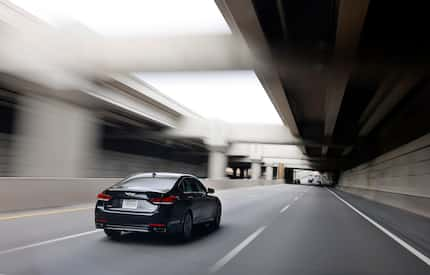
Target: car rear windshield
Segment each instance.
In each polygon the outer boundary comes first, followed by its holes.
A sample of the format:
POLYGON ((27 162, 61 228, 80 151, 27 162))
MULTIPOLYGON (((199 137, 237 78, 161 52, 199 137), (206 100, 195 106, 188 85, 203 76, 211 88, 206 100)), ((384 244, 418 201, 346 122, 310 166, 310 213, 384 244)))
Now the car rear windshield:
POLYGON ((147 191, 166 192, 172 189, 174 185, 178 178, 170 177, 139 177, 135 178, 127 179, 111 187, 116 188, 136 190, 147 191))

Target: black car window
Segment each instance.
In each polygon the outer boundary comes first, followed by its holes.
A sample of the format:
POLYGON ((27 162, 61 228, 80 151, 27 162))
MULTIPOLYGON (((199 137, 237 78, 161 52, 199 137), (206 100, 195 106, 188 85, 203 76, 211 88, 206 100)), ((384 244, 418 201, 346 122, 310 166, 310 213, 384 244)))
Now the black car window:
POLYGON ((206 193, 207 191, 205 187, 204 189, 204 187, 199 180, 192 178, 194 189, 195 190, 197 190, 193 192, 195 192, 206 193))
POLYGON ((194 179, 190 179, 191 182, 192 192, 198 193, 202 191, 200 189, 199 187, 195 181, 194 179))
POLYGON ((191 179, 192 178, 184 178, 182 182, 182 191, 185 193, 195 192, 193 190, 193 185, 191 179))
POLYGON ((172 189, 178 178, 172 177, 134 177, 116 184, 112 186, 112 188, 127 189, 134 190, 151 191, 162 192, 166 192, 172 189))

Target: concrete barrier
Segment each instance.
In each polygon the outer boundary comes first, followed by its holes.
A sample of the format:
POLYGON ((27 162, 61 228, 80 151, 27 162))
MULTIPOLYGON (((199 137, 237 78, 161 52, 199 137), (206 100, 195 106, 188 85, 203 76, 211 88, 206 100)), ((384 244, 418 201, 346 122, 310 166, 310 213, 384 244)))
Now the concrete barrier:
POLYGON ((344 191, 372 200, 409 211, 423 216, 430 217, 430 134, 426 135, 411 142, 384 154, 368 162, 342 173, 340 177, 338 188, 344 191))
MULTIPOLYGON (((120 180, 120 178, 44 178, 22 177, 7 177, 5 178, 0 178, 0 212, 5 212, 67 206, 94 202, 97 194, 120 180)), ((246 180, 214 180, 202 179, 203 183, 208 187, 214 188, 217 190, 246 187, 260 185, 280 184, 284 181, 246 180)))
POLYGON ((425 197, 388 192, 355 187, 339 186, 338 189, 351 194, 355 195, 384 204, 412 212, 416 214, 430 218, 430 199, 425 197))
POLYGON ((230 180, 228 179, 224 180, 220 180, 202 179, 202 181, 205 185, 207 187, 211 187, 217 190, 246 187, 261 185, 265 185, 282 184, 286 182, 283 180, 257 180, 243 179, 245 180, 240 179, 230 180))

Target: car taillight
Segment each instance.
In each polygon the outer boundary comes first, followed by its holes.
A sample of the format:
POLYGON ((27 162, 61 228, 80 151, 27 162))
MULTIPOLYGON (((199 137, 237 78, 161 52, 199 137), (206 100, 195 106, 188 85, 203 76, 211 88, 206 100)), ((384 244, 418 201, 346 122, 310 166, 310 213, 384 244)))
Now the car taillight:
POLYGON ((151 198, 150 201, 154 204, 165 204, 163 205, 173 204, 177 199, 177 197, 172 195, 172 196, 165 197, 161 198, 151 198))
POLYGON ((151 227, 165 227, 165 224, 157 224, 153 223, 148 225, 151 227))
POLYGON ((109 195, 104 193, 100 193, 97 195, 97 199, 103 201, 108 201, 113 197, 109 195))

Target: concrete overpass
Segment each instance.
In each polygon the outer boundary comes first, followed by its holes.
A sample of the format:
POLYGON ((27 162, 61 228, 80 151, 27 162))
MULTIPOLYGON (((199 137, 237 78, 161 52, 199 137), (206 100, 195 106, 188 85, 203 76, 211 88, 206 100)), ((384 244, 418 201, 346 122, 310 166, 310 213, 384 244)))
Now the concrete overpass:
POLYGON ((0 224, 5 237, 0 240, 0 274, 134 273, 138 270, 161 274, 285 274, 428 274, 430 263, 429 229, 430 205, 429 173, 430 169, 430 141, 428 55, 429 42, 425 35, 430 24, 425 3, 411 2, 308 0, 217 0, 216 3, 232 30, 232 35, 180 37, 157 39, 131 38, 103 38, 80 27, 54 29, 7 1, 0 1, 1 36, 0 55, 0 131, 0 174, 25 177, 1 177, 0 224), (204 184, 224 190, 217 192, 223 203, 223 220, 221 230, 212 234, 198 232, 193 242, 183 246, 159 239, 147 239, 128 234, 121 243, 109 242, 92 229, 93 195, 118 180, 122 173, 138 170, 143 166, 147 169, 183 170, 209 179, 204 184), (154 87, 127 75, 136 71, 204 70, 251 69, 255 71, 285 125, 276 126, 227 123, 205 119, 164 96, 154 87), (291 168, 316 170, 338 176, 336 189, 280 184, 274 180, 274 169, 289 172, 291 168), (246 166, 252 174, 252 180, 224 180, 227 165, 234 169, 246 166), (11 169, 3 169, 3 159, 10 163, 11 169), (105 178, 90 178, 101 173, 105 178))
MULTIPOLYGON (((304 154, 309 160, 309 167, 318 162, 317 169, 341 172, 388 153, 425 135, 430 128, 427 122, 416 118, 429 116, 425 103, 428 99, 426 62, 428 58, 426 41, 422 36, 425 19, 419 4, 405 7, 393 3, 385 21, 378 20, 386 7, 375 1, 325 1, 299 4, 294 1, 280 1, 268 4, 261 1, 242 0, 238 1, 215 1, 232 31, 232 35, 181 37, 145 40, 137 37, 132 40, 105 40, 92 33, 77 31, 63 43, 54 42, 64 40, 64 30, 55 30, 32 16, 7 2, 2 2, 1 11, 6 27, 3 32, 6 42, 1 46, 3 72, 36 84, 30 90, 68 102, 74 102, 84 94, 97 99, 110 108, 121 111, 112 115, 133 124, 137 118, 152 126, 150 130, 165 129, 165 133, 173 139, 186 137, 205 151, 212 151, 210 174, 216 177, 221 176, 226 162, 224 153, 232 143, 246 143, 298 145, 301 151, 293 158, 301 158, 304 154), (207 123, 178 106, 174 106, 154 94, 142 95, 141 83, 130 80, 110 78, 111 73, 121 73, 139 70, 162 71, 166 70, 239 69, 255 70, 286 127, 230 125, 214 121, 207 123), (52 47, 69 54, 67 59, 42 50, 52 47), (22 41, 33 48, 35 55, 26 55, 22 41), (410 19, 402 25, 396 20, 404 14, 410 19), (48 43, 42 46, 38 43, 41 33, 48 43), (59 72, 54 82, 47 72, 59 72), (97 51, 102 45, 108 45, 103 52, 97 51), (85 43, 75 44, 82 39, 85 43), (174 43, 175 47, 165 47, 174 43), (405 38, 401 42, 397 37, 405 38)), ((84 100, 76 104, 88 109, 93 100, 84 100)))
POLYGON ((225 1, 216 1, 234 32, 248 44, 256 60, 255 67, 257 73, 281 116, 290 118, 285 121, 294 136, 302 140, 313 140, 314 144, 304 144, 303 153, 309 158, 321 158, 324 163, 333 162, 340 173, 340 186, 348 185, 343 189, 386 203, 402 207, 409 205, 408 209, 421 213, 429 211, 429 194, 426 186, 427 170, 417 158, 427 163, 427 154, 429 123, 424 118, 429 116, 428 102, 430 94, 428 90, 428 41, 423 35, 429 22, 420 4, 388 3, 381 1, 280 1, 225 1), (424 202, 420 207, 415 206, 418 201, 424 202), (411 196, 409 187, 415 190, 411 196))
POLYGON ((65 39, 63 31, 54 29, 12 4, 4 2, 1 7, 5 25, 3 34, 7 42, 1 48, 3 69, 2 86, 9 90, 14 90, 12 97, 16 94, 24 95, 18 100, 19 110, 33 110, 30 114, 19 115, 18 132, 27 138, 19 141, 14 148, 18 148, 12 170, 19 175, 53 175, 51 171, 56 171, 54 175, 86 175, 81 173, 88 164, 88 154, 93 146, 97 135, 93 121, 99 119, 109 123, 113 120, 120 123, 135 126, 133 133, 115 133, 115 138, 141 134, 140 140, 170 139, 171 144, 173 139, 178 144, 197 145, 199 151, 209 150, 209 177, 222 179, 227 161, 225 152, 231 143, 242 142, 277 144, 294 144, 313 143, 314 141, 305 141, 294 136, 288 128, 280 126, 258 125, 231 125, 217 121, 208 122, 185 108, 163 96, 152 87, 128 76, 107 73, 141 70, 240 69, 253 68, 252 59, 244 42, 238 36, 213 36, 165 38, 158 40, 133 39, 133 43, 119 39, 107 41, 89 33, 82 34, 75 30, 76 36, 67 37, 67 43, 57 43, 65 39), (62 167, 70 167, 68 172, 50 168, 57 163, 52 155, 57 153, 67 144, 70 152, 61 152, 63 159, 62 167), (42 126, 47 124, 46 118, 55 113, 64 119, 55 121, 51 120, 48 127, 57 131, 50 131, 42 126), (54 48, 60 52, 68 52, 67 59, 46 52, 45 48, 54 48), (67 133, 62 130, 65 121, 69 121, 68 127, 74 124, 74 129, 67 133), (34 52, 31 56, 25 53, 26 49, 21 46, 24 38, 26 47, 31 47, 34 52), (41 35, 47 40, 42 49, 39 43, 41 35), (36 97, 50 98, 50 102, 44 103, 36 97), (59 103, 62 107, 54 109, 52 103, 59 103), (172 44, 176 45, 174 49, 162 47, 172 44), (85 40, 84 44, 75 45, 78 40, 85 40), (39 140, 37 146, 28 140, 39 140), (97 50, 103 47, 103 55, 97 50), (77 133, 86 132, 85 137, 77 133), (43 121, 35 121, 37 116, 43 121), (29 166, 35 167, 32 171, 29 166))
MULTIPOLYGON (((78 91, 60 91, 3 74, 2 85, 7 92, 3 95, 16 100, 18 114, 17 127, 21 137, 14 146, 17 151, 13 170, 16 175, 53 176, 82 176, 83 167, 90 165, 87 159, 92 159, 96 140, 99 133, 96 126, 96 121, 100 120, 103 124, 114 125, 116 130, 110 134, 110 139, 137 139, 141 141, 157 142, 175 144, 179 146, 197 146, 197 148, 189 147, 190 153, 200 153, 204 155, 209 151, 209 177, 223 179, 227 162, 227 157, 236 154, 235 144, 251 143, 268 148, 269 144, 278 144, 277 149, 273 147, 270 156, 284 156, 281 152, 277 155, 274 150, 285 148, 291 145, 301 145, 307 142, 293 136, 287 128, 281 125, 233 124, 203 118, 161 94, 156 89, 141 81, 131 77, 117 76, 85 85, 78 91), (61 152, 62 162, 58 163, 53 156, 61 152), (119 130, 118 125, 128 125, 132 130, 119 130), (64 146, 70 148, 69 153, 63 150, 64 146), (63 170, 51 168, 60 165, 63 170), (227 154, 230 147, 233 151, 227 154)), ((253 156, 252 147, 241 147, 240 156, 253 156)), ((290 151, 289 156, 299 158, 303 153, 290 151)), ((264 155, 260 155, 256 161, 261 162, 264 155)), ((254 173, 254 177, 258 178, 259 174, 254 173)))

